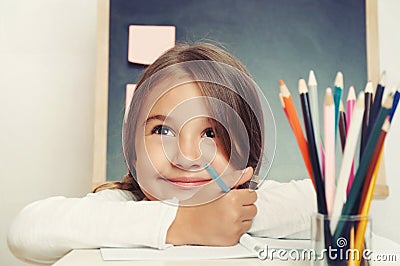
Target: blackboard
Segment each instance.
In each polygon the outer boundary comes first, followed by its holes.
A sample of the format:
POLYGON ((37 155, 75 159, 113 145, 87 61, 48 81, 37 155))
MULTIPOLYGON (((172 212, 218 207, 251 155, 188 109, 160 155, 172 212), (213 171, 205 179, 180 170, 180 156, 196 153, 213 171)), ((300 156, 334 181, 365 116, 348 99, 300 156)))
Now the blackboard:
POLYGON ((300 77, 308 78, 309 69, 315 71, 319 86, 321 105, 324 88, 332 85, 337 71, 343 71, 346 96, 349 85, 354 85, 357 92, 363 89, 367 80, 366 21, 366 14, 365 0, 270 0, 266 1, 248 0, 201 0, 109 0, 108 103, 106 169, 106 180, 120 180, 127 171, 124 161, 121 144, 121 132, 125 101, 125 88, 127 83, 135 83, 145 66, 135 64, 128 62, 128 25, 176 25, 176 42, 214 41, 221 44, 242 61, 266 96, 274 114, 277 128, 277 148, 275 158, 268 178, 283 181, 303 178, 307 176, 297 144, 284 115, 278 97, 278 80, 283 79, 294 94, 294 99, 296 106, 300 112, 300 103, 297 94, 297 82, 300 77))

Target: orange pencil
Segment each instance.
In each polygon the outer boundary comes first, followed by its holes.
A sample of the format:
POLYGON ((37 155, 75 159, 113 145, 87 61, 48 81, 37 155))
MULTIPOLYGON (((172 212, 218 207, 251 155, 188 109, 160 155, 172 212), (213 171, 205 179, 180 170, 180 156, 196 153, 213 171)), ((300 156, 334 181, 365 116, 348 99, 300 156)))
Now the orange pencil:
POLYGON ((314 177, 312 173, 311 163, 308 148, 307 141, 304 136, 298 115, 294 105, 292 97, 288 89, 283 80, 280 80, 279 82, 281 94, 280 92, 280 96, 283 101, 281 101, 282 107, 283 107, 287 117, 290 125, 295 136, 301 153, 309 175, 313 183, 315 189, 315 182, 314 177))
POLYGON ((291 127, 292 127, 291 123, 290 118, 287 111, 283 98, 282 93, 279 93, 279 96, 282 107, 289 122, 291 127))

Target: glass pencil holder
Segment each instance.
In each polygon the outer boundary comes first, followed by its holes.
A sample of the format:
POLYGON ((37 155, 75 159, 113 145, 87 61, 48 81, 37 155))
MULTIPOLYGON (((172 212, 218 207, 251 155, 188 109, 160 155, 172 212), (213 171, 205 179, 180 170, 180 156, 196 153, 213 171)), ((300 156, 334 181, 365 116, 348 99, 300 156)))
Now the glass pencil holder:
POLYGON ((312 216, 311 227, 311 249, 313 256, 311 265, 318 266, 332 266, 369 265, 370 257, 372 253, 372 241, 371 237, 372 227, 372 222, 370 216, 356 215, 352 215, 336 217, 329 217, 325 215, 317 213, 312 216))

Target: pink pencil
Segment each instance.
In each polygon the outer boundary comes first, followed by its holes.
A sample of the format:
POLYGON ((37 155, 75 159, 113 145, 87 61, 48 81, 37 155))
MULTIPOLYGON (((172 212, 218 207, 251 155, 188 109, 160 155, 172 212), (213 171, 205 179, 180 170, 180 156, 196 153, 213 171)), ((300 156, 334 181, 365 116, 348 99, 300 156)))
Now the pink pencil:
POLYGON ((324 106, 324 136, 325 158, 325 184, 326 200, 328 215, 331 216, 334 201, 335 193, 335 108, 334 101, 331 88, 327 88, 325 97, 324 106))
MULTIPOLYGON (((353 86, 352 85, 349 89, 347 100, 347 117, 346 115, 347 132, 346 132, 348 135, 348 129, 349 131, 352 115, 356 100, 355 90, 353 86)), ((346 192, 348 194, 351 188, 354 178, 354 158, 353 161, 351 168, 349 179, 346 192)))

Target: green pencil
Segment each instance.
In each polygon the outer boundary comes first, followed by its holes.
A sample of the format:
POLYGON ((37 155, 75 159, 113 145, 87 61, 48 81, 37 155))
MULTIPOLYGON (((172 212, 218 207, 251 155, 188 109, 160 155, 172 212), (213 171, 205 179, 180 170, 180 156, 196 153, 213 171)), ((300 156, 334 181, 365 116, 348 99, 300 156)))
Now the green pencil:
MULTIPOLYGON (((393 95, 389 95, 381 107, 379 111, 374 125, 367 142, 362 159, 359 164, 353 183, 346 202, 343 208, 342 212, 342 216, 351 215, 356 215, 358 211, 359 207, 358 205, 368 167, 375 149, 376 144, 380 134, 382 126, 384 122, 390 111, 392 105, 393 99, 393 95)), ((346 223, 340 220, 334 233, 334 239, 338 239, 342 234, 345 228, 346 223)))

